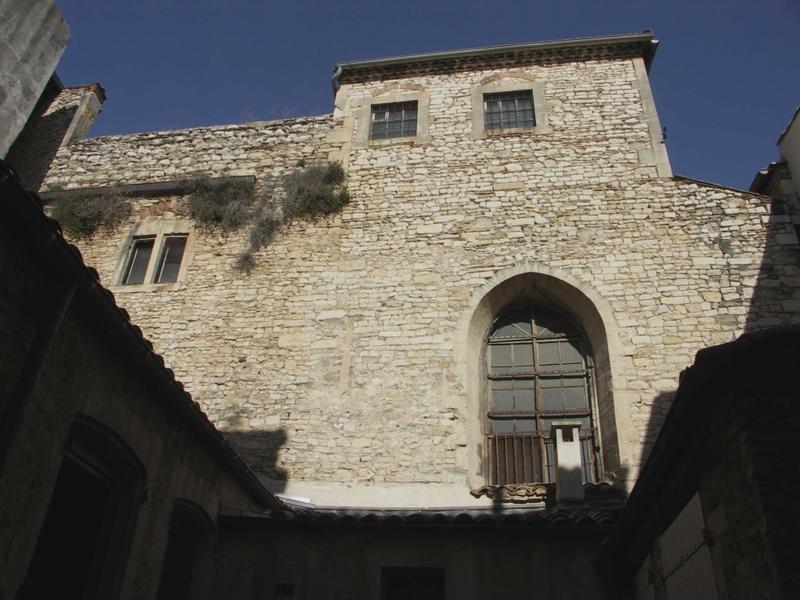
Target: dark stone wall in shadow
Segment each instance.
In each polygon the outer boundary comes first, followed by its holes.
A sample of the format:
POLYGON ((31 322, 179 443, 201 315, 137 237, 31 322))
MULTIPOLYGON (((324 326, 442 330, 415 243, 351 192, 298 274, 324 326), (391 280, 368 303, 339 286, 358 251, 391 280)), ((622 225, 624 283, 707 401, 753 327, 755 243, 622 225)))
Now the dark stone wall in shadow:
POLYGON ((653 399, 651 405, 651 410, 646 429, 643 433, 642 466, 649 456, 660 432, 667 415, 671 407, 676 391, 670 392, 659 392, 653 399))
POLYGON ((66 106, 50 113, 45 114, 58 93, 48 88, 43 95, 25 126, 9 150, 6 160, 16 172, 23 188, 32 191, 39 191, 51 164, 75 116, 78 105, 66 106))
POLYGON ((800 244, 785 203, 773 199, 770 206, 770 212, 767 224, 767 237, 764 252, 761 259, 754 291, 747 314, 745 332, 800 323, 800 244))

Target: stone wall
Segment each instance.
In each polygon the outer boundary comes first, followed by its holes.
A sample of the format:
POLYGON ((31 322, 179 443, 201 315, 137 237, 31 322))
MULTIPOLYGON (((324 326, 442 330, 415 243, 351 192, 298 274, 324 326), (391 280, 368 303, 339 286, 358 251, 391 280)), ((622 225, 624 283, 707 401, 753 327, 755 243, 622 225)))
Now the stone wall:
POLYGON ((0 158, 4 158, 15 139, 25 125, 54 71, 69 38, 69 28, 52 0, 9 0, 0 7, 0 80, 4 81, 0 94, 0 158))
POLYGON ((262 519, 227 518, 222 521, 217 555, 215 596, 252 600, 272 594, 274 590, 291 588, 291 596, 300 600, 319 598, 342 600, 367 600, 381 597, 382 567, 437 568, 444 579, 444 593, 441 598, 467 600, 486 598, 522 598, 541 597, 557 600, 576 598, 612 598, 592 565, 605 527, 579 526, 532 527, 486 524, 471 527, 449 524, 437 526, 418 524, 377 525, 340 522, 306 523, 298 519, 284 522, 262 519))
POLYGON ((61 148, 48 174, 44 189, 60 188, 64 189, 161 181, 194 177, 201 175, 218 175, 257 174, 259 178, 270 178, 281 174, 301 160, 323 160, 327 158, 326 135, 333 125, 331 116, 326 115, 288 120, 105 137, 80 140, 61 148))
MULTIPOLYGON (((188 398, 182 397, 183 406, 176 402, 175 391, 142 342, 135 352, 125 340, 131 333, 86 299, 99 292, 79 283, 80 278, 53 258, 71 254, 62 248, 32 200, 22 195, 19 187, 6 176, 2 188, 7 219, 0 223, 0 323, 3 361, 0 370, 0 555, 4 557, 0 571, 0 597, 14 598, 33 565, 59 565, 57 584, 78 594, 79 582, 117 581, 119 598, 153 598, 157 594, 175 502, 189 502, 214 523, 222 507, 256 511, 264 503, 231 466, 233 456, 214 447, 202 433, 210 428, 188 398), (71 557, 36 552, 44 532, 63 531, 46 525, 54 505, 80 525, 87 541, 70 543, 76 554, 71 557), (75 463, 76 452, 90 466, 99 454, 97 474, 57 487, 69 455, 75 463), (125 479, 118 457, 108 450, 112 446, 138 468, 136 483, 125 479), (96 514, 97 527, 87 526, 86 512, 97 507, 113 507, 114 515, 96 514), (108 551, 102 558, 82 555, 89 547, 108 551), (80 493, 80 510, 63 498, 65 489, 73 498, 80 493), (95 542, 101 524, 109 530, 105 541, 95 542), (85 566, 85 571, 64 573, 74 565, 85 566), (114 490, 103 494, 102 484, 114 490)), ((210 552, 199 551, 204 573, 197 575, 198 585, 209 585, 210 552)))
MULTIPOLYGON (((480 298, 511 273, 541 272, 568 283, 600 308, 608 346, 593 351, 607 354, 619 451, 617 464, 606 464, 606 477, 631 480, 656 435, 679 376, 698 349, 729 340, 747 329, 797 321, 798 246, 789 226, 771 215, 764 197, 662 174, 666 155, 657 137, 646 75, 639 59, 542 65, 516 69, 460 72, 341 87, 333 116, 84 140, 61 149, 46 184, 73 188, 175 179, 203 173, 214 175, 255 174, 260 181, 275 180, 302 159, 308 162, 337 159, 346 167, 352 202, 339 214, 315 222, 290 224, 256 258, 256 267, 249 276, 231 268, 245 244, 244 232, 224 236, 195 228, 184 280, 176 284, 113 287, 115 293, 206 410, 262 476, 289 479, 286 490, 321 504, 402 505, 469 504, 468 488, 482 482, 482 397, 468 381, 483 371, 481 341, 470 337, 466 326, 480 298), (474 136, 471 97, 482 86, 516 80, 543 90, 544 114, 536 130, 497 136, 474 136), (371 143, 364 136, 366 105, 399 95, 427 95, 427 139, 371 143)), ((185 214, 185 197, 137 199, 130 223, 79 244, 87 259, 111 286, 127 253, 131 228, 140 220, 178 219, 185 214)))
POLYGON ((29 119, 9 150, 7 160, 15 170, 24 188, 28 190, 37 191, 43 182, 53 160, 60 147, 69 143, 75 139, 82 139, 86 136, 105 98, 102 88, 97 84, 78 86, 60 89, 60 84, 52 79, 29 119))

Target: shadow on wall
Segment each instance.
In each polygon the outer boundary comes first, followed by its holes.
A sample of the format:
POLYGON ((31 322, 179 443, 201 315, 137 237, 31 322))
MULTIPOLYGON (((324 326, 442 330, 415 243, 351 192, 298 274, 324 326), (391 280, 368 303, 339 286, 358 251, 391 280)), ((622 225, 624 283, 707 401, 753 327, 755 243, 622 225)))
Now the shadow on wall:
MULTIPOLYGON (((723 329, 734 332, 739 330, 741 314, 734 311, 741 310, 742 283, 755 279, 752 297, 748 305, 743 333, 800 323, 800 244, 787 207, 782 201, 774 199, 768 203, 767 233, 763 254, 759 257, 739 255, 726 239, 718 238, 717 243, 727 263, 720 275, 720 298, 717 305, 720 310, 716 317, 723 329), (730 293, 730 300, 724 297, 730 293)), ((671 405, 675 392, 659 394, 655 397, 645 436, 642 459, 642 465, 648 457, 671 405)), ((759 197, 753 197, 752 202, 764 202, 759 197)))
POLYGON ((43 114, 49 106, 49 101, 37 107, 36 116, 28 122, 11 147, 6 160, 16 172, 24 189, 35 191, 39 190, 68 130, 73 122, 78 106, 67 106, 47 114, 43 114))
MULTIPOLYGON (((765 250, 757 270, 755 286, 746 319, 745 332, 790 325, 800 323, 800 245, 798 245, 798 233, 791 221, 792 216, 784 202, 773 199, 769 205, 770 209, 765 250)), ((721 306, 725 306, 724 296, 721 306)))
POLYGON ((257 475, 268 478, 279 484, 270 486, 271 491, 280 493, 286 488, 285 483, 288 479, 288 470, 280 466, 279 452, 284 446, 288 438, 286 430, 281 428, 276 430, 229 430, 223 432, 224 436, 244 461, 257 475))
POLYGON ((662 392, 656 395, 652 401, 650 415, 643 438, 641 465, 643 467, 651 452, 661 430, 667 415, 670 409, 677 390, 670 392, 662 392))

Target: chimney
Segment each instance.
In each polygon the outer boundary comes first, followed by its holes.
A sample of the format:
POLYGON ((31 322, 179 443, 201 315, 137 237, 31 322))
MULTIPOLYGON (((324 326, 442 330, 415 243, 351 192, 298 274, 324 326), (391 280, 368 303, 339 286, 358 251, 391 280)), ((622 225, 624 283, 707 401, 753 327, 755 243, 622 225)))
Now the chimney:
POLYGON ((59 79, 54 75, 36 109, 11 147, 7 159, 17 173, 22 184, 26 189, 36 191, 40 189, 52 162, 59 148, 72 142, 86 137, 105 99, 105 92, 98 83, 64 88, 59 79))
POLYGON ((50 114, 58 110, 74 111, 70 122, 59 145, 67 145, 73 141, 87 137, 90 129, 99 113, 106 98, 104 89, 97 82, 88 85, 68 87, 63 90, 55 99, 45 114, 50 114))
POLYGON ((580 421, 557 421, 552 424, 551 434, 555 442, 557 462, 556 503, 582 503, 586 499, 583 484, 580 439, 580 421))

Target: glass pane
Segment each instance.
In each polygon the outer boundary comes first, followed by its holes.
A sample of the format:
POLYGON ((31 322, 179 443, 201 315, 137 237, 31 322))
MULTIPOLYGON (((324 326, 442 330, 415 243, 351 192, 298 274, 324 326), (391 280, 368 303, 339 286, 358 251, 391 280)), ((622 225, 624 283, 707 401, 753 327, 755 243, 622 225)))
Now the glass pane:
POLYGON ((165 239, 160 263, 156 278, 156 283, 166 283, 178 281, 177 279, 187 239, 185 236, 170 236, 165 239))
POLYGON ((532 346, 529 342, 525 344, 515 344, 510 347, 513 349, 513 366, 524 366, 533 367, 533 351, 532 346))
POLYGON ((520 412, 527 412, 532 413, 535 409, 535 393, 532 380, 524 380, 522 381, 515 381, 514 400, 515 398, 515 411, 520 412))
POLYGON ((408 121, 404 121, 402 128, 402 132, 404 136, 412 136, 416 135, 416 119, 408 121))
POLYGON ((563 390, 563 404, 565 409, 572 410, 584 409, 587 408, 587 400, 585 388, 582 381, 580 387, 568 387, 563 390))
POLYGON ((572 410, 588 409, 588 400, 585 387, 585 378, 581 377, 571 378, 543 378, 540 383, 541 387, 540 410, 552 412, 564 412, 572 410))
POLYGON ((575 365, 575 367, 570 367, 571 370, 583 368, 583 360, 580 353, 572 341, 564 341, 559 343, 562 357, 562 364, 569 365, 575 365))
POLYGON ((548 439, 550 438, 552 423, 556 420, 561 420, 561 418, 540 418, 539 423, 539 429, 542 436, 548 439))
POLYGON ((531 326, 529 313, 526 311, 518 311, 500 319, 494 326, 494 330, 491 337, 531 337, 531 326))
POLYGON ((557 368, 560 364, 560 356, 558 343, 548 342, 537 342, 537 352, 539 360, 539 365, 543 370, 550 371, 561 370, 557 368))
POLYGON ((491 408, 492 412, 511 412, 513 409, 513 390, 492 390, 492 406, 491 408))
POLYGON ((513 433, 513 429, 514 425, 513 419, 490 419, 491 432, 496 434, 501 433, 513 433))
POLYGON ((503 366, 512 366, 512 349, 511 345, 505 344, 490 345, 491 362, 490 363, 492 367, 503 366))
POLYGON ((515 429, 517 433, 531 433, 536 431, 536 424, 535 419, 531 418, 532 419, 515 419, 515 429))
POLYGON ((501 127, 500 116, 498 114, 487 115, 485 123, 485 128, 489 130, 493 129, 497 129, 501 127))
POLYGON ((154 238, 142 238, 134 240, 129 263, 126 275, 124 279, 124 284, 143 284, 154 243, 154 238))
POLYGON ((541 394, 539 400, 539 409, 543 411, 562 411, 563 407, 562 390, 559 384, 560 383, 557 379, 554 386, 552 380, 547 380, 543 379, 541 382, 541 394))

